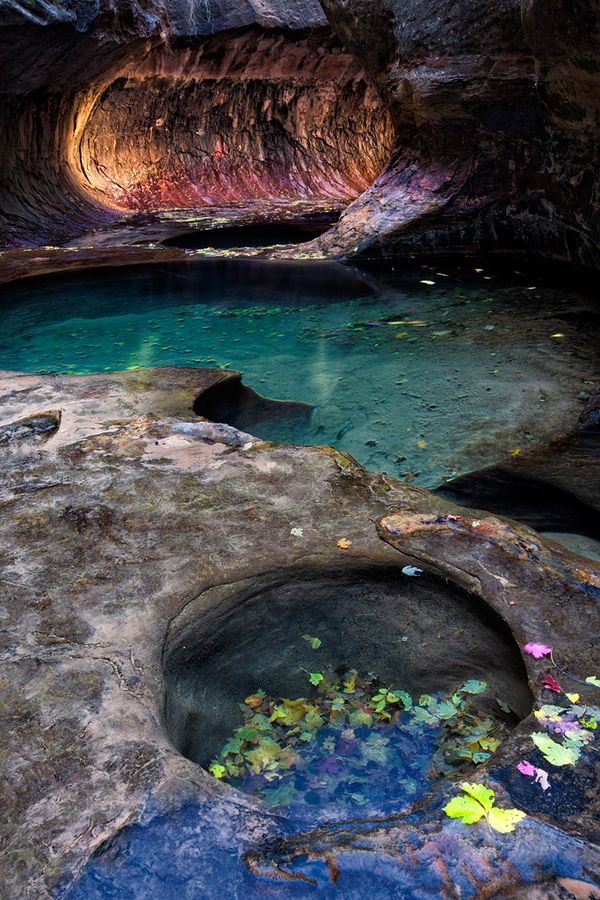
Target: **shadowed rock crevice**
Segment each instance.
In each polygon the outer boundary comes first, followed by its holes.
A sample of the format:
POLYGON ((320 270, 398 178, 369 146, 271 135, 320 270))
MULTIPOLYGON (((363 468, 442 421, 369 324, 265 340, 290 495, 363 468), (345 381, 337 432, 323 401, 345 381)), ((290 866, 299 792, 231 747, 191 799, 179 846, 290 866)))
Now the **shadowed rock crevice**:
POLYGON ((276 575, 239 589, 232 588, 208 613, 201 598, 172 624, 165 646, 164 663, 166 684, 165 715, 166 728, 173 743, 187 758, 206 764, 240 723, 238 703, 261 687, 273 696, 304 697, 308 686, 305 671, 329 665, 341 672, 353 668, 363 673, 374 672, 384 684, 396 686, 415 694, 456 689, 467 678, 480 677, 490 685, 490 697, 503 696, 519 718, 527 716, 532 702, 525 671, 515 640, 498 615, 480 600, 434 577, 408 578, 397 567, 364 569, 352 566, 344 570, 303 572, 276 575), (319 636, 323 644, 317 655, 301 637, 307 633, 319 636))
POLYGON ((225 423, 243 431, 249 429, 261 430, 262 425, 275 422, 286 422, 291 426, 304 424, 310 420, 314 407, 307 403, 288 401, 280 401, 264 397, 242 383, 241 376, 234 377, 224 380, 203 391, 195 401, 193 407, 194 413, 215 422, 225 423))

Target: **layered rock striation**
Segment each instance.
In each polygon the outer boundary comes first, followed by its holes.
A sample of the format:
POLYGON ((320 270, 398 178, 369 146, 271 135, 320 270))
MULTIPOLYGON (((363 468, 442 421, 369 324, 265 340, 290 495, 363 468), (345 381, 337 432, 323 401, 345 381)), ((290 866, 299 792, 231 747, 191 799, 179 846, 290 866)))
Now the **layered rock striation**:
POLYGON ((258 200, 329 197, 350 204, 340 223, 310 248, 312 255, 339 256, 481 251, 525 251, 596 266, 600 258, 597 176, 599 124, 599 4, 507 0, 491 5, 479 0, 433 0, 297 0, 293 3, 155 0, 42 3, 24 4, 11 0, 0 10, 0 45, 3 139, 0 144, 0 242, 5 246, 31 246, 68 241, 125 213, 258 200))

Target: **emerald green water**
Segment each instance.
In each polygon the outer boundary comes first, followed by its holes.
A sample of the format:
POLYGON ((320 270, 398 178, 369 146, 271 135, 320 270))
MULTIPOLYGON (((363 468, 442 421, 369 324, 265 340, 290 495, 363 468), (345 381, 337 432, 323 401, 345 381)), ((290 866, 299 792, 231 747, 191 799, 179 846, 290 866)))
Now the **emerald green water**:
POLYGON ((155 267, 135 267, 23 282, 0 292, 0 368, 19 371, 77 373, 161 366, 211 366, 242 371, 244 382, 266 397, 307 402, 315 408, 309 421, 257 421, 254 433, 268 439, 313 444, 329 444, 348 451, 368 467, 428 486, 526 448, 572 424, 592 382, 598 378, 598 313, 593 300, 567 285, 553 281, 544 287, 533 273, 498 272, 470 262, 454 268, 435 266, 394 272, 392 268, 361 273, 333 263, 285 263, 228 259, 155 267))

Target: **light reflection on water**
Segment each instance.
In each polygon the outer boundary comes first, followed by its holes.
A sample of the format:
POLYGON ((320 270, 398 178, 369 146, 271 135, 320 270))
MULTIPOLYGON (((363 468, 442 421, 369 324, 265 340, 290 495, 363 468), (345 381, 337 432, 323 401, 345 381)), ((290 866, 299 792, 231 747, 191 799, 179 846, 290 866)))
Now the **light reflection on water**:
POLYGON ((349 452, 366 466, 430 487, 454 475, 495 461, 572 425, 580 393, 598 376, 596 311, 591 300, 559 287, 535 287, 531 274, 506 277, 475 270, 474 264, 442 268, 360 273, 334 263, 300 263, 229 259, 154 267, 121 269, 24 282, 0 293, 0 368, 23 371, 93 372, 166 365, 219 367, 242 370, 245 382, 269 398, 303 401, 315 407, 310 421, 256 421, 257 436, 286 442, 329 444, 349 452), (577 316, 585 317, 585 329, 577 329, 577 316))

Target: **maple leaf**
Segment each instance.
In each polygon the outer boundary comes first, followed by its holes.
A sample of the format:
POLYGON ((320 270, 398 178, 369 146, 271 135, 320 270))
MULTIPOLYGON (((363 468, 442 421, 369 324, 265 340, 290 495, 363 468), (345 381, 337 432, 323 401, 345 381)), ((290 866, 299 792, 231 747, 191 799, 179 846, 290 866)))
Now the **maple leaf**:
POLYGON ((487 688, 487 684, 486 682, 474 679, 470 679, 463 684, 457 691, 472 694, 479 694, 484 692, 487 688))
POLYGON ((337 541, 337 545, 339 549, 345 550, 349 548, 351 546, 352 542, 350 539, 343 537, 337 541))
POLYGON ((324 680, 323 674, 319 673, 309 673, 309 680, 312 685, 317 686, 324 680))
POLYGON ((526 813, 516 808, 504 809, 495 807, 490 810, 487 817, 489 825, 498 832, 503 833, 508 833, 514 831, 516 824, 526 817, 526 813))
POLYGON ((459 818, 465 824, 473 824, 485 817, 492 828, 502 833, 513 832, 516 824, 527 816, 524 812, 515 808, 503 809, 494 806, 495 792, 480 784, 461 783, 461 788, 466 796, 453 798, 443 809, 450 818, 459 818))
POLYGON ((556 679, 550 674, 546 673, 543 677, 543 687, 548 690, 552 691, 556 693, 562 693, 562 689, 556 679))
POLYGON ((531 736, 533 741, 540 751, 546 760, 555 766, 574 765, 580 755, 580 750, 575 747, 568 747, 553 740, 546 734, 541 732, 534 732, 531 736))
POLYGON ((519 772, 528 777, 534 778, 536 783, 539 783, 541 788, 545 791, 550 788, 549 777, 546 771, 533 765, 527 761, 523 760, 516 767, 519 772))
POLYGON ((541 643, 529 642, 524 646, 524 650, 535 658, 538 659, 542 658, 552 653, 553 648, 541 643))

